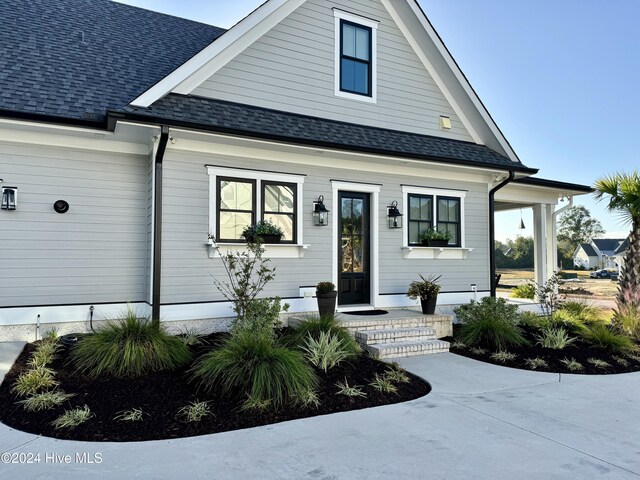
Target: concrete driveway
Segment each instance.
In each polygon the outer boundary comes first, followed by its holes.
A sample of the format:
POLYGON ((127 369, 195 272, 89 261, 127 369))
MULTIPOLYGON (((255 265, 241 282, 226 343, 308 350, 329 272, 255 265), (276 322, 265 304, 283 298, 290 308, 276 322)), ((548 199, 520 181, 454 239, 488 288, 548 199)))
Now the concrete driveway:
POLYGON ((598 377, 526 372, 485 364, 451 354, 438 354, 402 360, 406 368, 430 380, 434 392, 423 398, 403 404, 312 418, 246 430, 186 439, 123 444, 59 441, 18 432, 0 425, 0 452, 40 454, 41 462, 32 464, 0 464, 0 478, 85 479, 96 474, 101 478, 278 479, 619 479, 640 477, 640 373, 598 377))

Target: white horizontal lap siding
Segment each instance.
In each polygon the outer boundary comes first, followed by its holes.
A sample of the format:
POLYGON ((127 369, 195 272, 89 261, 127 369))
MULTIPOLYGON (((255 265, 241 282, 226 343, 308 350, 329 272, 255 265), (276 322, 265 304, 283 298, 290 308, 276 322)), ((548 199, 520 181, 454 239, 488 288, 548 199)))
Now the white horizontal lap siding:
MULTIPOLYGON (((206 244, 209 225, 209 177, 205 165, 304 175, 302 216, 299 220, 304 224, 302 243, 309 245, 302 258, 284 259, 272 259, 270 264, 276 267, 276 277, 263 294, 285 297, 299 297, 299 286, 312 286, 321 281, 330 281, 332 276, 332 227, 314 227, 312 216, 312 202, 323 194, 331 217, 338 213, 332 198, 332 180, 381 184, 378 215, 379 225, 380 292, 390 294, 405 292, 409 283, 421 273, 444 274, 442 279, 444 291, 470 291, 473 283, 481 290, 489 288, 488 241, 488 188, 486 184, 424 179, 415 176, 383 174, 317 166, 320 160, 297 165, 245 158, 231 158, 219 155, 170 150, 165 157, 164 168, 162 304, 201 303, 225 300, 214 285, 213 277, 225 282, 226 278, 220 259, 209 258, 209 248, 206 244), (466 190, 465 207, 466 247, 474 249, 466 259, 448 260, 405 259, 403 255, 401 230, 390 230, 387 225, 386 206, 395 199, 402 206, 401 184, 418 185, 436 188, 466 190)), ((379 298, 384 307, 385 296, 379 298)))
POLYGON ((0 175, 7 185, 18 186, 18 209, 12 212, 0 211, 0 263, 5 281, 0 291, 0 306, 59 305, 63 304, 145 302, 149 232, 148 205, 148 157, 76 149, 7 143, 0 143, 0 175), (58 214, 53 209, 53 203, 61 198, 71 204, 68 213, 58 214))
POLYGON ((193 91, 194 95, 251 104, 264 107, 361 124, 471 141, 471 137, 407 41, 382 4, 376 0, 367 2, 308 0, 287 18, 193 91), (334 92, 334 54, 335 20, 332 7, 380 21, 377 36, 377 100, 376 104, 337 97, 334 92), (440 130, 439 119, 441 115, 449 116, 452 122, 452 130, 440 130))

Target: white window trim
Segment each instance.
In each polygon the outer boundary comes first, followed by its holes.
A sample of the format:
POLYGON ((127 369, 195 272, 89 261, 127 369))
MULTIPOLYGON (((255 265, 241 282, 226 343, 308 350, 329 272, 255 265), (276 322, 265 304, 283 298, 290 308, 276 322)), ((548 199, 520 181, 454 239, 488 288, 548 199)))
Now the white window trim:
POLYGON ((402 233, 403 240, 402 245, 404 256, 406 258, 439 259, 462 259, 467 258, 468 254, 474 250, 471 248, 466 248, 465 221, 465 203, 466 191, 452 190, 412 186, 402 186, 403 206, 403 210, 406 216, 406 221, 403 222, 402 233), (409 203, 408 198, 409 194, 429 195, 434 197, 432 215, 434 228, 437 226, 437 196, 460 198, 460 247, 437 247, 409 246, 408 242, 409 214, 409 203))
POLYGON ((371 271, 370 286, 370 305, 374 307, 380 306, 379 288, 379 197, 381 186, 377 185, 358 183, 354 183, 339 181, 332 181, 332 204, 335 211, 332 217, 332 281, 335 285, 339 285, 338 278, 338 219, 340 206, 338 204, 338 196, 340 191, 371 193, 370 216, 370 267, 371 271))
POLYGON ((335 88, 335 96, 370 103, 377 103, 377 32, 379 21, 374 20, 347 12, 335 8, 333 9, 335 20, 335 40, 334 44, 335 54, 334 76, 335 88), (371 40, 372 48, 371 55, 372 68, 371 90, 372 88, 371 97, 367 96, 341 91, 340 87, 341 69, 340 46, 341 40, 341 34, 340 21, 345 20, 371 28, 372 36, 371 40))
MULTIPOLYGON (((262 210, 262 181, 271 181, 296 184, 296 244, 265 244, 265 257, 274 258, 300 258, 304 256, 304 251, 309 247, 303 243, 303 187, 305 176, 299 175, 253 170, 236 169, 227 167, 207 166, 207 172, 209 176, 209 237, 217 237, 216 222, 217 181, 217 177, 232 177, 256 181, 256 219, 261 218, 262 210)), ((220 256, 219 251, 246 251, 246 244, 239 242, 221 242, 216 245, 213 241, 209 239, 209 258, 216 258, 220 256)))

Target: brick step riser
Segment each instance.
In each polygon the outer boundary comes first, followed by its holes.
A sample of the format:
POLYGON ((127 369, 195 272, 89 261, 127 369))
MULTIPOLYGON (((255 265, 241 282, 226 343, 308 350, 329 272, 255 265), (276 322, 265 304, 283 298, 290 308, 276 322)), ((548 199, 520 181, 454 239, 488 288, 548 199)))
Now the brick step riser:
POLYGON ((383 354, 377 357, 378 359, 382 360, 392 358, 402 358, 421 355, 425 355, 441 353, 445 353, 449 351, 448 347, 443 349, 436 350, 425 352, 420 351, 412 352, 405 352, 401 354, 383 354))
POLYGON ((433 328, 433 323, 425 320, 415 320, 413 321, 397 321, 386 323, 377 323, 373 322, 355 325, 343 324, 349 331, 353 332, 357 331, 380 330, 386 329, 391 330, 401 328, 433 328))
POLYGON ((422 341, 435 340, 436 338, 435 333, 431 334, 423 335, 408 335, 400 334, 392 336, 382 337, 368 338, 356 337, 356 341, 363 347, 367 345, 373 345, 381 343, 394 343, 399 342, 418 341, 422 341))

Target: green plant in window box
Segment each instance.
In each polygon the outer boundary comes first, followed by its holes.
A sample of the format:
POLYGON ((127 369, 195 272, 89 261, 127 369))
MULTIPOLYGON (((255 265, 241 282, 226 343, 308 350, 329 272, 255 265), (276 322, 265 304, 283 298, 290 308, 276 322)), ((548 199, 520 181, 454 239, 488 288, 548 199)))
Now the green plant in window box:
POLYGON ((442 247, 447 246, 449 242, 452 238, 452 236, 449 232, 445 232, 432 228, 420 234, 420 240, 421 244, 425 246, 436 247, 442 247))
POLYGON ((242 233, 242 235, 247 242, 255 243, 259 242, 266 243, 279 243, 284 233, 282 229, 268 220, 261 220, 257 224, 246 227, 242 233))

